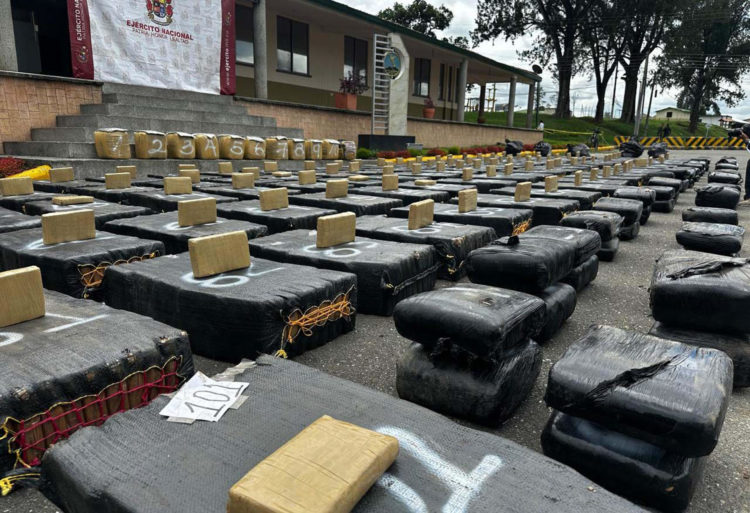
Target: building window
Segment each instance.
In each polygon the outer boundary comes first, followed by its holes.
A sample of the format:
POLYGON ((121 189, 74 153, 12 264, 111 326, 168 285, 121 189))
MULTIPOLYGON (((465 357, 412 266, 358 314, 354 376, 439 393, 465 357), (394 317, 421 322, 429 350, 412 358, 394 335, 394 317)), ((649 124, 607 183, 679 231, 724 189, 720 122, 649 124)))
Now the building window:
POLYGON ((444 100, 445 98, 445 65, 441 63, 440 65, 439 84, 439 100, 444 100))
POLYGON ((453 95, 452 97, 453 89, 453 67, 449 67, 448 69, 447 92, 447 98, 449 102, 453 102, 453 95))
POLYGON ((309 36, 309 28, 307 24, 295 21, 279 16, 277 19, 277 70, 282 71, 305 75, 309 74, 308 62, 309 36))
POLYGON ((236 61, 239 63, 253 65, 254 63, 253 12, 252 8, 238 4, 235 6, 236 38, 236 61))
POLYGON ((454 100, 457 104, 459 100, 459 92, 460 82, 459 77, 460 79, 460 73, 458 69, 457 68, 455 75, 455 96, 454 100))
POLYGON ((367 80, 368 44, 366 40, 357 39, 346 35, 344 41, 345 46, 344 67, 344 77, 359 75, 366 83, 367 80))
POLYGON ((430 70, 431 62, 429 59, 415 58, 414 82, 413 95, 416 96, 428 97, 430 94, 429 88, 430 84, 430 70))

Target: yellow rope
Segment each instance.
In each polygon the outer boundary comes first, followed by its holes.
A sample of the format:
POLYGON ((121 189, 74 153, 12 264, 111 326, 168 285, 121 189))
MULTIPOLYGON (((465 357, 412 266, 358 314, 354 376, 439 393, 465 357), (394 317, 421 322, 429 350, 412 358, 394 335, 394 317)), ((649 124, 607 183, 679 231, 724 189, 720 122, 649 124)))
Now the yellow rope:
POLYGON ((14 487, 14 482, 24 479, 33 478, 39 478, 41 474, 39 473, 27 473, 25 474, 19 474, 0 479, 0 496, 4 497, 11 493, 14 487))
POLYGON ((78 270, 81 275, 81 283, 88 288, 92 288, 100 286, 104 277, 104 273, 109 266, 118 265, 151 259, 159 256, 159 251, 145 255, 132 257, 126 260, 122 259, 114 262, 102 262, 96 266, 92 264, 82 264, 78 266, 78 270))
POLYGON ((513 231, 511 235, 516 236, 521 234, 528 230, 528 229, 531 225, 532 222, 530 218, 529 220, 526 220, 514 227, 513 231))

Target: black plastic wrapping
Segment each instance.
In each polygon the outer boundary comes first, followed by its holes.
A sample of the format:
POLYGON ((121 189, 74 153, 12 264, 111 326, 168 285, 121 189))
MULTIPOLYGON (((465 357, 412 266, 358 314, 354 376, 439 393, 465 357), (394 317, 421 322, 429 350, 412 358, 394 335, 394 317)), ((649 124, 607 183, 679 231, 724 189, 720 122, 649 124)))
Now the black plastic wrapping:
POLYGON ((419 343, 431 351, 448 350, 455 346, 480 358, 498 360, 528 339, 537 336, 546 319, 544 302, 538 298, 522 292, 475 284, 461 284, 448 288, 435 290, 414 296, 399 303, 394 311, 394 322, 399 333, 404 337, 419 343))
POLYGON ((252 258, 251 267, 204 278, 194 278, 188 254, 179 254, 145 262, 108 269, 106 276, 108 285, 105 301, 111 306, 136 312, 188 331, 194 353, 234 363, 245 357, 255 358, 262 353, 273 353, 282 350, 291 357, 323 344, 354 328, 357 305, 356 277, 351 274, 252 258), (341 307, 339 313, 323 319, 318 326, 314 323, 301 326, 292 321, 310 309, 325 306, 323 302, 335 302, 341 307))
POLYGON ((622 157, 629 158, 636 158, 641 156, 644 151, 644 147, 636 141, 630 140, 624 142, 620 144, 619 149, 621 153, 622 157))
POLYGON ((48 180, 34 180, 33 185, 34 190, 39 192, 58 193, 69 193, 74 187, 84 187, 88 185, 92 185, 92 183, 85 180, 76 180, 61 182, 51 182, 48 180))
POLYGON ((367 186, 356 189, 356 195, 360 194, 401 200, 403 206, 409 205, 414 202, 431 199, 438 203, 448 201, 452 195, 446 191, 440 191, 425 189, 406 188, 390 191, 384 191, 381 185, 375 186, 367 186))
POLYGON ((518 140, 514 141, 510 141, 506 139, 505 144, 505 151, 506 155, 515 155, 520 154, 523 150, 523 142, 518 140))
MULTIPOLYGON (((193 190, 209 194, 233 197, 240 201, 251 200, 258 200, 261 192, 270 188, 264 187, 259 186, 252 188, 234 189, 231 184, 224 184, 212 182, 200 182, 202 183, 193 185, 193 190)), ((299 194, 298 190, 287 188, 287 195, 299 194)), ((325 185, 322 189, 325 190, 325 185)))
POLYGON ((667 151, 667 143, 663 142, 654 143, 649 147, 648 151, 648 155, 652 157, 657 157, 662 155, 666 155, 667 151))
POLYGON ((577 296, 575 288, 565 283, 555 283, 537 295, 543 300, 546 306, 546 313, 544 326, 537 337, 538 342, 544 342, 553 338, 568 318, 574 313, 577 302, 577 296))
POLYGON ((23 208, 26 203, 34 201, 51 201, 52 198, 59 195, 55 193, 35 192, 27 195, 5 196, 0 196, 0 207, 19 212, 24 212, 23 208))
POLYGON ((32 229, 0 234, 0 271, 35 265, 40 268, 44 287, 76 297, 95 297, 106 285, 106 280, 101 281, 101 286, 91 287, 87 285, 93 267, 101 267, 134 259, 158 257, 166 252, 162 242, 118 235, 98 230, 94 239, 67 242, 44 246, 41 229, 32 229))
POLYGON ((727 172, 715 171, 709 173, 707 180, 710 183, 742 184, 742 176, 737 172, 727 172))
POLYGON ((525 239, 530 237, 546 239, 551 239, 572 244, 575 252, 574 266, 579 266, 588 260, 598 252, 601 248, 601 237, 594 231, 586 229, 575 228, 563 226, 539 226, 531 229, 519 236, 520 239, 525 239))
MULTIPOLYGON (((598 274, 599 264, 599 257, 595 255, 572 269, 570 273, 560 280, 561 282, 572 286, 578 293, 588 286, 591 282, 595 280, 598 274)), ((597 252, 600 253, 601 249, 597 252)))
POLYGON ((594 206, 594 210, 613 212, 623 216, 623 222, 622 227, 624 228, 634 224, 638 224, 643 210, 643 204, 641 201, 621 198, 601 198, 594 206))
POLYGON ((353 212, 356 216, 386 214, 392 208, 398 207, 402 206, 402 201, 398 199, 380 197, 371 195, 349 194, 345 197, 337 198, 326 198, 326 192, 302 194, 289 197, 289 203, 293 205, 299 205, 327 209, 331 209, 337 212, 353 212))
POLYGON ((641 223, 640 220, 632 225, 621 227, 619 238, 622 240, 630 240, 634 239, 639 235, 641 223))
POLYGON ((652 207, 650 206, 648 207, 644 207, 639 222, 640 225, 645 225, 650 217, 652 212, 652 207))
POLYGON ((166 212, 166 213, 127 219, 123 219, 112 221, 106 224, 105 229, 113 233, 161 241, 165 244, 166 252, 170 254, 188 251, 188 242, 191 238, 222 234, 230 232, 241 231, 245 232, 250 239, 266 235, 268 230, 266 226, 249 222, 218 217, 216 222, 184 227, 179 226, 178 212, 166 212))
POLYGON ((316 231, 296 230, 251 240, 250 245, 251 254, 281 262, 287 262, 353 273, 357 275, 357 285, 359 292, 358 310, 363 314, 391 315, 395 304, 406 297, 432 289, 435 283, 437 271, 441 265, 433 245, 400 243, 357 237, 356 241, 329 248, 316 248, 316 231))
POLYGON ((127 218, 151 214, 151 210, 147 208, 135 206, 128 206, 96 200, 94 202, 86 204, 72 205, 57 205, 49 201, 29 202, 24 207, 26 214, 40 216, 45 214, 66 212, 80 210, 94 210, 94 215, 95 225, 97 229, 103 229, 104 225, 108 222, 116 219, 127 218))
POLYGON ((714 184, 695 188, 696 195, 695 202, 695 206, 735 209, 740 201, 741 195, 739 187, 728 184, 714 184))
MULTIPOLYGON (((579 209, 579 201, 559 199, 532 198, 526 201, 515 201, 513 197, 509 197, 492 194, 479 194, 477 201, 478 206, 483 207, 508 208, 515 209, 530 209, 534 212, 532 221, 534 226, 543 225, 557 225, 564 216, 579 209)), ((453 198, 450 203, 458 204, 458 198, 453 198)))
POLYGON ((85 430, 50 451, 43 464, 43 475, 65 510, 80 513, 154 513, 217 512, 226 510, 227 490, 251 469, 323 414, 392 436, 399 439, 400 451, 396 462, 353 508, 353 513, 405 513, 441 511, 483 513, 551 512, 560 513, 643 513, 641 508, 604 490, 590 491, 591 481, 574 471, 538 453, 496 435, 465 427, 421 407, 291 361, 264 357, 245 370, 234 368, 218 378, 250 383, 245 404, 237 410, 230 410, 219 423, 199 422, 189 425, 167 423, 157 414, 167 403, 167 399, 157 399, 152 406, 119 415, 99 429, 85 430))
POLYGON ((750 333, 750 264, 745 258, 733 258, 708 253, 679 250, 666 251, 657 261, 652 276, 650 288, 650 302, 654 319, 671 326, 708 331, 743 333, 750 333))
MULTIPOLYGON (((572 200, 578 202, 580 209, 588 210, 603 195, 599 192, 570 189, 560 189, 554 192, 546 192, 541 184, 538 186, 534 186, 531 191, 531 198, 538 198, 572 200)), ((489 194, 497 194, 505 196, 513 196, 515 193, 515 187, 506 187, 498 189, 490 189, 489 194)))
POLYGON ((472 251, 466 261, 467 273, 472 282, 534 293, 542 291, 568 274, 574 266, 575 258, 575 247, 571 243, 544 238, 519 238, 513 237, 509 239, 499 239, 491 245, 472 251))
POLYGON ((732 359, 734 367, 733 374, 733 384, 735 388, 750 387, 750 334, 728 334, 691 330, 671 327, 659 322, 655 322, 648 333, 658 337, 700 347, 714 348, 724 352, 732 359))
POLYGON ((238 200, 232 197, 216 195, 212 195, 200 192, 194 192, 190 194, 175 194, 167 195, 161 190, 150 189, 152 190, 133 192, 125 192, 124 196, 129 204, 141 206, 148 208, 157 213, 177 210, 180 201, 214 198, 218 204, 233 202, 238 200))
POLYGON ((623 217, 619 214, 612 212, 592 210, 586 211, 577 211, 566 216, 560 221, 560 225, 567 227, 592 230, 598 233, 603 243, 617 238, 623 222, 623 217))
POLYGON ((139 192, 157 192, 161 190, 154 187, 142 186, 134 186, 124 189, 107 189, 105 185, 91 182, 86 182, 86 184, 81 186, 72 187, 68 192, 73 194, 93 196, 96 199, 113 203, 117 203, 125 205, 130 205, 129 194, 139 192))
POLYGON ((648 443, 608 429, 596 423, 555 411, 551 416, 542 434, 542 446, 544 454, 573 468, 609 490, 641 504, 667 512, 680 512, 687 508, 705 467, 705 458, 690 458, 673 453, 648 443))
POLYGON ((583 337, 571 345, 559 361, 551 367, 545 398, 547 405, 568 414, 586 419, 684 456, 695 457, 710 454, 718 441, 732 388, 732 361, 725 353, 713 349, 696 347, 607 326, 592 326, 583 337))
POLYGON ((456 281, 464 276, 466 272, 462 263, 471 251, 487 245, 497 238, 495 232, 492 228, 462 224, 435 222, 428 226, 414 230, 408 230, 408 221, 400 218, 381 216, 364 216, 357 219, 356 232, 357 236, 400 242, 419 244, 430 244, 434 246, 442 265, 438 271, 438 278, 456 281))
POLYGON ((461 177, 455 178, 440 179, 440 183, 443 183, 447 185, 468 185, 474 188, 476 188, 479 193, 488 193, 494 189, 504 187, 513 187, 518 183, 519 179, 514 176, 499 175, 496 177, 475 177, 471 180, 465 182, 461 177))
POLYGON ((718 223, 723 224, 738 225, 739 219, 737 211, 729 209, 705 207, 691 207, 682 211, 682 220, 686 222, 695 222, 718 223))
POLYGON ((584 144, 580 143, 580 144, 567 144, 567 150, 571 155, 576 156, 583 156, 590 157, 590 151, 588 146, 584 144))
POLYGON ((676 241, 686 249, 691 250, 730 256, 738 254, 741 250, 745 231, 742 227, 729 224, 710 223, 698 222, 684 222, 682 227, 676 234, 676 241))
POLYGON ((498 426, 508 419, 529 394, 539 373, 541 365, 541 349, 533 340, 527 340, 522 343, 517 350, 500 361, 490 363, 478 361, 471 363, 454 359, 450 354, 432 354, 419 343, 412 344, 398 364, 396 385, 399 397, 443 414, 463 418, 487 426, 498 426))
POLYGON ((664 213, 670 213, 673 211, 676 204, 675 198, 670 200, 656 200, 652 206, 652 210, 655 212, 664 213))
POLYGON ((715 164, 714 169, 717 170, 738 170, 739 168, 736 160, 735 160, 731 162, 722 162, 720 161, 715 164))
POLYGON ((612 197, 629 199, 641 201, 643 204, 644 209, 651 207, 654 202, 657 198, 656 190, 646 187, 626 187, 628 186, 619 188, 614 193, 612 197))
MULTIPOLYGON (((154 366, 163 367, 172 357, 177 359, 177 373, 185 379, 193 375, 193 361, 187 334, 146 317, 108 307, 99 303, 74 299, 54 291, 45 291, 46 316, 0 329, 0 426, 9 422, 9 427, 15 424, 9 418, 22 421, 43 413, 53 406, 72 401, 87 395, 94 395, 134 373, 154 366)), ((0 441, 0 476, 16 464, 16 454, 10 452, 21 449, 14 439, 15 433, 0 441)), ((40 455, 34 451, 18 455, 29 465, 40 455)), ((58 420, 58 429, 64 429, 78 423, 68 418, 58 420)))
POLYGON ((677 178, 672 178, 657 176, 653 176, 648 179, 648 186, 662 186, 674 188, 676 196, 682 191, 686 189, 685 181, 677 178))
POLYGON ((428 185, 424 186, 420 185, 416 185, 414 181, 406 181, 408 182, 399 183, 399 187, 403 189, 408 188, 421 190, 425 190, 441 192, 447 192, 450 197, 456 197, 461 190, 476 189, 476 186, 472 184, 465 185, 459 184, 452 184, 439 182, 433 185, 428 185))
MULTIPOLYGON (((440 222, 484 226, 494 229, 497 236, 502 237, 523 231, 531 225, 533 213, 531 209, 482 207, 469 212, 459 213, 457 204, 434 204, 434 220, 440 222)), ((409 207, 399 207, 391 210, 388 215, 393 217, 408 218, 409 212, 409 207)))
POLYGON ((543 157, 547 157, 550 153, 552 151, 552 147, 549 143, 542 141, 540 141, 535 144, 534 149, 535 152, 539 152, 543 157))
POLYGON ((0 233, 4 233, 18 230, 22 230, 40 227, 41 225, 41 218, 29 216, 18 212, 0 207, 0 233))
POLYGON ((281 209, 266 211, 261 210, 259 200, 247 201, 235 202, 217 205, 217 212, 220 217, 246 221, 266 226, 270 234, 299 229, 317 229, 317 218, 338 213, 334 210, 294 205, 281 209))

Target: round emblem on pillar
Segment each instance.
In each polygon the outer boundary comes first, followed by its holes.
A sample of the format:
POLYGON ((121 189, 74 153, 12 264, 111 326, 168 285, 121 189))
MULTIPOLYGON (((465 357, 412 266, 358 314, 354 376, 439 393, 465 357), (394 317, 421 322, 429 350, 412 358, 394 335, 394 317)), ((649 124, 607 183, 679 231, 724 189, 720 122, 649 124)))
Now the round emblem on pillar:
POLYGON ((402 59, 400 53, 394 49, 390 49, 383 57, 383 65, 385 72, 391 79, 395 79, 399 77, 401 73, 402 67, 402 59))

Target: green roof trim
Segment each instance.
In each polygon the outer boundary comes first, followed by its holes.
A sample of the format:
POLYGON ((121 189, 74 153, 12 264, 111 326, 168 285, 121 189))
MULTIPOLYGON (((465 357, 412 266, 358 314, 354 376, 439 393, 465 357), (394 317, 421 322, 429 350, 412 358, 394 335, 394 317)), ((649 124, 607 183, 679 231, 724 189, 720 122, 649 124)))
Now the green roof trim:
POLYGON ((388 21, 333 0, 306 0, 310 3, 335 10, 347 15, 354 17, 366 22, 380 26, 392 32, 397 32, 418 40, 428 43, 482 62, 537 82, 543 80, 540 76, 532 72, 498 62, 472 51, 458 47, 450 43, 431 37, 398 24, 388 21))

